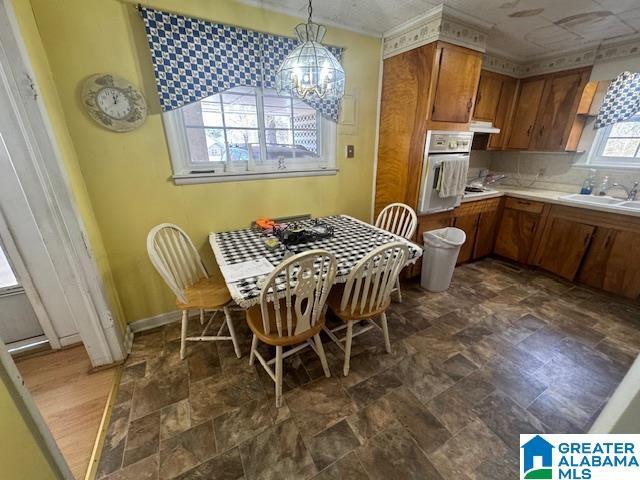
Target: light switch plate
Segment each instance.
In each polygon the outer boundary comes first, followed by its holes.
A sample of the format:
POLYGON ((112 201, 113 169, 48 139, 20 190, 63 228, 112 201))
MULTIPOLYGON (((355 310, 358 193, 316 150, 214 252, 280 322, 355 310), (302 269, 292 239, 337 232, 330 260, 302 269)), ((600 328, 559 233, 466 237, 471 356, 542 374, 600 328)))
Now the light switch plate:
POLYGON ((346 148, 346 158, 354 158, 355 154, 355 146, 353 145, 347 145, 346 148))

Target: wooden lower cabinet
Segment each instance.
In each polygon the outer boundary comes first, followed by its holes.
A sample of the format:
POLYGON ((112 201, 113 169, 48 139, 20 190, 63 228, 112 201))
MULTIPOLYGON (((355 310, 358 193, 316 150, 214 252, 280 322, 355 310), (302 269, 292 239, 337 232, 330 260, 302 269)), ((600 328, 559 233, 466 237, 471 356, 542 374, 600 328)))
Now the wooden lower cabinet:
POLYGON ((576 280, 587 285, 636 300, 640 299, 640 244, 638 240, 640 233, 633 231, 624 231, 611 228, 597 227, 593 235, 591 244, 578 274, 576 280))
POLYGON ((504 208, 501 220, 496 237, 494 251, 498 255, 522 263, 528 263, 532 248, 536 231, 541 215, 527 211, 510 208, 504 208))
POLYGON ((543 232, 540 244, 535 261, 535 265, 568 280, 573 281, 589 246, 590 241, 595 230, 594 226, 561 218, 550 218, 547 222, 543 232))
POLYGON ((454 226, 464 231, 466 236, 466 241, 462 246, 459 253, 457 263, 460 264, 471 260, 474 256, 474 251, 476 239, 476 233, 480 216, 480 214, 471 214, 473 215, 468 215, 456 217, 454 222, 454 226))
POLYGON ((480 213, 477 227, 475 249, 474 254, 474 258, 481 258, 491 254, 493 250, 495 241, 497 223, 499 216, 499 210, 497 204, 495 209, 480 213))

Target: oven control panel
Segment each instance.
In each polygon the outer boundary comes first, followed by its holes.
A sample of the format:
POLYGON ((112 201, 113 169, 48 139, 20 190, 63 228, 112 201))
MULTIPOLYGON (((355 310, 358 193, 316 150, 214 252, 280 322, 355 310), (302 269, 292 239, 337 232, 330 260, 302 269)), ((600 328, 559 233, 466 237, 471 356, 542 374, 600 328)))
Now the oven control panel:
POLYGON ((473 138, 473 132, 443 132, 429 131, 427 135, 427 150, 429 153, 462 152, 470 152, 473 138))

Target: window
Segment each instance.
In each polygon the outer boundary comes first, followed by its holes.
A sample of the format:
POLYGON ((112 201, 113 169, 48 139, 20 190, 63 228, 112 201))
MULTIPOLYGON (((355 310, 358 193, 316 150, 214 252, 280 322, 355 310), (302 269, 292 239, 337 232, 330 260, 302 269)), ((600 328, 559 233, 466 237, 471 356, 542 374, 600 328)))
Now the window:
POLYGON ((277 95, 276 90, 250 87, 237 87, 166 113, 163 117, 171 154, 175 183, 194 183, 235 180, 269 177, 294 176, 335 173, 335 146, 336 124, 323 118, 315 109, 296 98, 277 95))
POLYGON ((587 163, 593 165, 623 167, 633 167, 640 168, 640 114, 639 114, 625 121, 616 123, 598 130, 587 163))
POLYGON ((12 287, 17 285, 18 283, 16 278, 1 246, 0 247, 0 290, 8 287, 12 287))

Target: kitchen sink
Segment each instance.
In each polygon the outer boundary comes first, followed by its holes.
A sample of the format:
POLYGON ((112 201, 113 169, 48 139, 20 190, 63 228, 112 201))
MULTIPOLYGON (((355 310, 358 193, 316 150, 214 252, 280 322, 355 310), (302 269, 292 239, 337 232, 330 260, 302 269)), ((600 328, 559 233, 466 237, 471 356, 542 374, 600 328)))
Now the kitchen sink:
MULTIPOLYGON (((618 206, 624 203, 635 203, 640 204, 640 202, 626 202, 620 199, 607 196, 581 195, 583 194, 572 194, 570 195, 561 196, 560 199, 567 201, 584 204, 592 204, 608 206, 618 206)), ((640 209, 640 207, 631 207, 629 208, 640 209)))
POLYGON ((629 210, 640 211, 640 201, 623 201, 623 202, 617 205, 616 204, 616 208, 627 209, 629 210))

